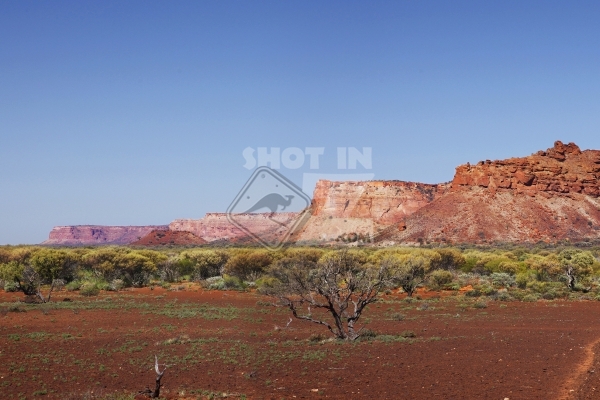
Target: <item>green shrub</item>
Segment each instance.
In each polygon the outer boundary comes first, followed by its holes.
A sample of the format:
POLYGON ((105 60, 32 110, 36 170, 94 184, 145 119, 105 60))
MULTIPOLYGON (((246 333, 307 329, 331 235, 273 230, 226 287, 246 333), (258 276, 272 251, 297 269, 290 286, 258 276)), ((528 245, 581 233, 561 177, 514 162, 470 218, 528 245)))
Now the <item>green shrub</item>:
POLYGON ((203 281, 203 286, 205 286, 210 290, 225 290, 225 283, 223 277, 219 276, 215 277, 212 277, 207 279, 203 281))
POLYGON ((534 281, 530 281, 526 283, 526 288, 531 290, 532 291, 540 294, 545 293, 548 289, 548 285, 544 282, 534 281))
POLYGON ((516 275, 515 280, 517 287, 524 289, 527 287, 527 283, 531 280, 531 278, 530 274, 526 273, 520 273, 516 275))
POLYGON ((71 282, 70 282, 65 285, 65 289, 68 291, 73 291, 80 290, 82 283, 79 281, 75 280, 71 282))
POLYGON ((481 293, 482 294, 486 296, 490 296, 495 294, 498 292, 497 291, 494 287, 490 285, 484 284, 485 285, 481 285, 478 289, 481 293))
POLYGON ((100 290, 109 291, 110 289, 110 284, 107 282, 103 280, 100 280, 95 282, 96 287, 100 290))
POLYGON ((168 282, 164 282, 164 281, 160 283, 160 287, 164 289, 169 289, 171 286, 172 285, 168 282))
POLYGON ((546 300, 553 300, 560 296, 553 290, 550 290, 545 293, 542 294, 542 298, 546 300))
POLYGON ((10 281, 6 281, 4 284, 4 290, 7 292, 15 292, 19 291, 19 287, 17 283, 10 281))
POLYGON ((516 285, 516 282, 514 277, 508 273, 501 272, 499 273, 493 273, 490 275, 490 279, 493 285, 498 288, 508 288, 516 285))
POLYGON ((314 333, 310 335, 308 339, 309 342, 316 343, 321 342, 327 339, 328 338, 324 335, 320 333, 316 334, 317 333, 314 333))
POLYGON ((261 291, 272 288, 279 283, 279 279, 269 276, 265 276, 260 278, 255 282, 258 290, 261 291))
POLYGON ((496 297, 497 300, 502 301, 510 301, 512 298, 508 292, 499 292, 496 297))
POLYGON ((260 277, 273 262, 273 256, 267 250, 260 250, 256 251, 245 251, 235 255, 228 260, 224 267, 224 270, 226 274, 234 276, 242 280, 254 281, 260 277))
POLYGON ((429 276, 429 280, 433 288, 440 288, 445 285, 451 283, 453 279, 453 275, 451 272, 444 270, 434 270, 429 276))
POLYGON ((470 297, 478 297, 482 295, 481 291, 477 289, 472 289, 474 290, 470 290, 466 292, 465 291, 465 296, 470 297))
POLYGON ((400 321, 404 320, 405 316, 403 314, 399 313, 394 313, 390 315, 391 320, 400 321))
POLYGON ((527 302, 535 302, 540 298, 535 294, 526 294, 522 299, 522 301, 527 302))
POLYGON ((80 294, 84 296, 95 296, 99 294, 100 290, 96 284, 94 283, 84 283, 80 288, 80 294))
POLYGON ((117 291, 122 290, 125 286, 125 282, 121 279, 114 279, 114 280, 110 282, 109 288, 107 290, 113 291, 117 291))
POLYGON ((378 336, 377 332, 374 331, 370 329, 367 328, 362 330, 360 334, 360 340, 373 340, 378 336))
POLYGON ((473 306, 474 308, 481 309, 487 308, 487 304, 486 302, 482 300, 479 300, 475 302, 473 306))
POLYGON ((224 286, 226 289, 241 290, 245 289, 246 287, 244 283, 239 277, 235 276, 224 275, 223 278, 224 286))

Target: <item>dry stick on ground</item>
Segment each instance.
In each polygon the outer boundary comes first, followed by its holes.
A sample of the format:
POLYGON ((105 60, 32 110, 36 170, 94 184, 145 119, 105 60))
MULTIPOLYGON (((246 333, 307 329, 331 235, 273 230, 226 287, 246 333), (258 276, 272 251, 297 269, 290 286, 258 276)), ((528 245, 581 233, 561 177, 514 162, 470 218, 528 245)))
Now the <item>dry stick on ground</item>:
POLYGON ((165 364, 162 372, 160 371, 157 357, 155 354, 155 371, 157 375, 156 380, 155 388, 153 392, 148 386, 144 391, 141 391, 137 394, 142 394, 146 395, 150 398, 158 398, 160 395, 160 389, 162 385, 161 382, 162 377, 167 367, 165 364))

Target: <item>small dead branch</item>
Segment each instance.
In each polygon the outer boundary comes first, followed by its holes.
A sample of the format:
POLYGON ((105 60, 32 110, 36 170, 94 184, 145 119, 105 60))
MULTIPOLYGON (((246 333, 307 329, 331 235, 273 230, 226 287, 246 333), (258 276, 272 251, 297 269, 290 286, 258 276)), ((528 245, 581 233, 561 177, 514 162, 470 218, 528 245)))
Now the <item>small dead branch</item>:
POLYGON ((283 327, 281 327, 277 325, 275 325, 275 330, 277 331, 285 329, 287 329, 293 320, 290 316, 288 323, 287 321, 287 324, 283 327))
POLYGON ((160 389, 162 385, 161 380, 167 368, 167 366, 163 364, 159 364, 157 356, 155 354, 155 371, 157 375, 156 378, 155 388, 156 389, 152 390, 147 386, 145 390, 138 392, 138 394, 145 395, 150 398, 159 398, 160 394, 160 389), (162 369, 162 373, 159 368, 160 366, 164 366, 163 371, 162 369))

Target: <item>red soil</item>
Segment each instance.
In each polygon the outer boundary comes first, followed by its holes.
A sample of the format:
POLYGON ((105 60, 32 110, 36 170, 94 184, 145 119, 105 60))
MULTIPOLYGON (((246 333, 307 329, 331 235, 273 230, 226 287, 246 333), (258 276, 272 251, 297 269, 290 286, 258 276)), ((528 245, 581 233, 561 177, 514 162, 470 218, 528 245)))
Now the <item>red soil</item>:
POLYGON ((87 299, 73 293, 61 292, 52 305, 63 309, 20 305, 28 312, 6 312, 7 302, 22 298, 19 294, 0 292, 0 309, 5 308, 4 316, 0 315, 0 389, 5 398, 31 397, 47 391, 46 398, 82 398, 85 394, 132 393, 154 385, 153 360, 156 353, 160 361, 169 365, 163 379, 166 398, 197 398, 199 389, 232 395, 244 393, 249 399, 311 398, 420 399, 591 399, 600 388, 599 372, 589 373, 600 365, 595 357, 600 341, 600 302, 573 302, 559 301, 530 303, 489 301, 486 309, 472 309, 473 300, 458 296, 444 296, 438 300, 435 293, 427 293, 429 299, 409 304, 398 295, 383 296, 385 301, 369 306, 363 317, 369 328, 381 334, 394 335, 410 329, 417 335, 413 342, 310 343, 307 339, 312 334, 328 334, 323 327, 294 319, 287 329, 274 329, 287 323, 290 312, 263 305, 266 298, 254 293, 206 291, 185 286, 183 291, 138 289, 87 299), (389 317, 400 312, 406 317, 400 322, 389 317), (74 300, 68 303, 59 301, 67 295, 74 300))

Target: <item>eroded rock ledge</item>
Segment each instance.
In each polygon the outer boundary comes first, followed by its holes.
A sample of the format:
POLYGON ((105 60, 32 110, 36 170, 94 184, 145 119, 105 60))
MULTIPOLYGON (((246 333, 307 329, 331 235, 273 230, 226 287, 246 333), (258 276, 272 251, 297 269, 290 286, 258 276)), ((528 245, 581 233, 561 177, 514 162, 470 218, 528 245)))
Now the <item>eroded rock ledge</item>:
POLYGON ((600 197, 600 150, 586 150, 582 152, 576 144, 570 143, 566 145, 557 140, 552 148, 545 151, 540 151, 528 157, 491 161, 481 161, 476 165, 465 164, 456 168, 456 173, 452 183, 453 188, 464 186, 476 186, 488 188, 493 192, 497 189, 512 189, 529 194, 542 193, 549 195, 564 193, 581 193, 595 197, 600 197))

